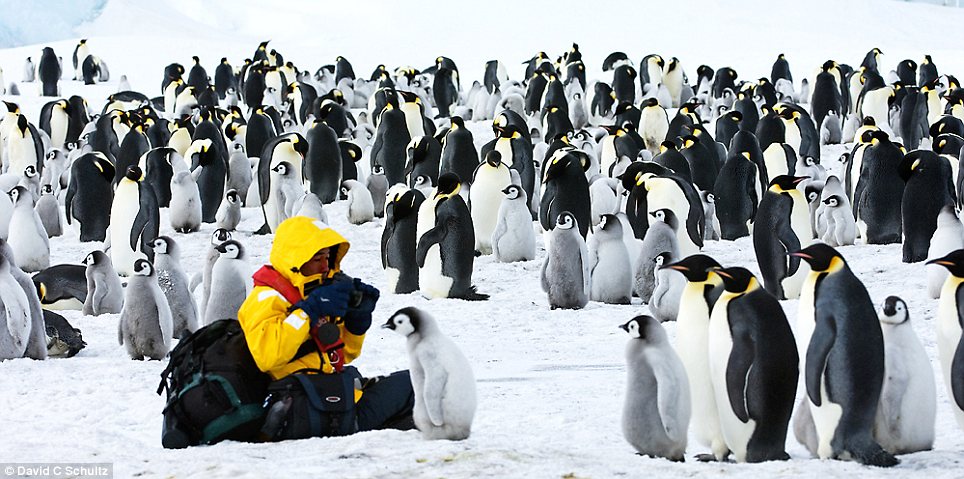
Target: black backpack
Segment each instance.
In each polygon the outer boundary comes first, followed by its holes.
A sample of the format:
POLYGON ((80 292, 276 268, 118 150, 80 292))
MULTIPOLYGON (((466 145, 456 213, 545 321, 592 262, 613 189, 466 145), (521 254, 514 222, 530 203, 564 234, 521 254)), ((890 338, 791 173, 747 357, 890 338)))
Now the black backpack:
POLYGON ((164 448, 174 449, 201 444, 213 444, 223 440, 255 441, 264 420, 264 403, 270 377, 259 370, 248 348, 239 322, 235 320, 220 320, 199 329, 183 340, 171 351, 168 365, 162 373, 157 393, 167 392, 167 399, 163 414, 162 444, 164 448))

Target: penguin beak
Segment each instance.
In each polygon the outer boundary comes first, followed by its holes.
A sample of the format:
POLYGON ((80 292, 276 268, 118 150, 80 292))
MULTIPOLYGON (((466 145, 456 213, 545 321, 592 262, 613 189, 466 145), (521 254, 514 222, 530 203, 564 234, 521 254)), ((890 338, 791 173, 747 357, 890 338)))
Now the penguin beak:
POLYGON ((679 265, 667 265, 660 267, 661 270, 666 269, 671 269, 676 270, 682 272, 688 272, 689 268, 685 266, 679 265))
POLYGON ((935 264, 943 266, 948 267, 954 266, 954 263, 943 258, 939 258, 934 260, 928 261, 924 264, 927 265, 935 264))
POLYGON ((733 277, 730 274, 726 273, 723 269, 718 269, 714 270, 717 274, 724 278, 731 279, 732 281, 733 277))
POLYGON ((802 177, 797 177, 793 180, 793 184, 796 185, 805 180, 810 179, 810 177, 808 176, 804 176, 802 177))
POLYGON ((626 324, 619 325, 618 328, 623 330, 628 333, 629 331, 628 324, 630 323, 624 323, 626 324))
POLYGON ((381 329, 395 329, 394 325, 390 318, 388 321, 381 326, 381 329))
POLYGON ((806 260, 810 260, 814 259, 812 256, 802 252, 803 251, 797 251, 799 252, 794 252, 788 253, 788 256, 792 256, 801 258, 806 260))

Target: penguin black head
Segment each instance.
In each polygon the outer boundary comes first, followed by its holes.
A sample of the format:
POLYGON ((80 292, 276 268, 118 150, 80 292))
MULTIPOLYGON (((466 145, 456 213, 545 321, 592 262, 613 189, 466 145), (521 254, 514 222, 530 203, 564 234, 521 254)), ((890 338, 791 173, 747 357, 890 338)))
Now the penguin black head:
POLYGON ((173 240, 169 237, 165 236, 160 236, 151 241, 151 246, 155 254, 169 254, 173 240))
POLYGON ((286 161, 281 161, 275 166, 270 170, 276 173, 283 177, 288 175, 291 170, 291 164, 286 161))
POLYGON ((888 296, 885 300, 882 306, 882 311, 878 314, 880 322, 895 325, 904 323, 909 318, 907 305, 900 297, 894 296, 888 296))
POLYGON ((612 214, 605 214, 600 216, 600 221, 596 228, 598 230, 609 232, 619 229, 621 234, 621 223, 616 215, 612 214))
POLYGON ((32 165, 29 165, 24 168, 24 172, 23 173, 25 177, 30 178, 37 176, 37 171, 36 166, 32 165))
POLYGON ((522 189, 517 185, 510 185, 502 190, 507 199, 512 200, 519 198, 522 193, 522 189))
POLYGON ((660 145, 660 153, 668 151, 677 151, 678 148, 675 142, 669 140, 665 140, 660 145))
POLYGON ((936 264, 944 267, 954 276, 960 278, 964 278, 964 249, 956 250, 943 257, 929 261, 925 264, 936 264))
POLYGON ((836 249, 824 243, 817 242, 808 247, 796 252, 788 253, 792 256, 796 256, 807 262, 811 267, 812 271, 819 272, 835 271, 846 264, 843 258, 836 249))
POLYGON ((641 339, 651 343, 665 342, 666 338, 665 331, 657 320, 647 315, 640 315, 621 325, 618 327, 629 333, 633 339, 641 339))
POLYGON ((672 210, 667 208, 663 208, 649 213, 654 219, 654 220, 662 222, 666 224, 676 231, 679 225, 678 218, 672 210))
POLYGON ((658 254, 653 258, 653 262, 656 268, 660 268, 665 265, 672 263, 673 259, 672 252, 665 251, 658 254))
POLYGON ((406 307, 395 312, 382 327, 384 329, 390 329, 401 335, 406 337, 414 333, 418 332, 421 325, 424 314, 422 311, 414 307, 406 307))
POLYGON ((143 175, 143 172, 140 167, 136 166, 131 166, 126 169, 125 178, 134 182, 137 182, 141 180, 143 175))
POLYGON ((41 187, 41 193, 44 195, 53 194, 53 192, 52 185, 48 184, 46 184, 41 187))
POLYGON ((223 228, 218 228, 212 233, 211 244, 213 245, 217 245, 232 238, 231 232, 223 228))
POLYGON ((556 222, 556 228, 560 229, 567 230, 571 229, 577 226, 577 222, 573 214, 568 211, 563 211, 558 215, 556 222))
POLYGON ((154 267, 151 262, 145 259, 139 259, 135 261, 133 269, 133 274, 137 276, 141 276, 148 277, 153 276, 154 272, 154 267))
POLYGON ((19 201, 23 201, 29 199, 31 196, 30 192, 25 187, 21 186, 16 186, 9 191, 8 194, 13 204, 17 205, 19 201))
POLYGON ((834 208, 838 207, 841 203, 841 198, 837 195, 832 195, 829 197, 822 201, 827 207, 834 208))
POLYGON ((230 189, 226 192, 225 197, 226 201, 230 203, 234 204, 239 202, 239 196, 237 190, 233 189, 230 189))
POLYGON ((465 128, 464 121, 461 117, 457 116, 452 116, 450 120, 451 121, 451 125, 450 129, 453 130, 459 128, 465 128))
POLYGON ((416 188, 421 187, 433 187, 435 186, 430 176, 423 174, 419 175, 415 178, 414 185, 416 188))
POLYGON ((92 266, 104 263, 108 258, 106 254, 102 251, 98 250, 94 250, 86 256, 82 263, 87 266, 92 266))
POLYGON ((661 269, 671 269, 679 271, 685 276, 688 281, 696 283, 704 282, 708 280, 710 276, 715 274, 715 271, 721 268, 720 264, 710 257, 703 254, 695 254, 674 263, 668 265, 664 265, 661 269))
POLYGON ((220 244, 215 248, 222 257, 226 257, 232 259, 242 259, 244 252, 243 246, 237 240, 229 240, 220 244))
POLYGON ((773 190, 779 193, 788 192, 796 189, 799 183, 810 178, 805 176, 800 177, 789 175, 780 175, 772 179, 769 185, 771 190, 773 190))
POLYGON ((447 172, 439 176, 437 190, 435 197, 448 197, 457 194, 461 187, 461 181, 458 175, 452 172, 447 172))
POLYGON ((744 293, 758 288, 759 284, 754 275, 748 269, 741 267, 731 267, 718 270, 717 272, 723 281, 724 289, 729 292, 736 293, 744 293))
POLYGON ((502 157, 501 153, 493 149, 485 154, 485 161, 490 167, 494 168, 498 168, 502 163, 501 161, 502 157))
POLYGON ((650 107, 658 106, 659 102, 657 98, 653 97, 652 97, 643 101, 642 106, 643 108, 650 107))
POLYGON ((372 167, 372 174, 375 175, 384 175, 384 169, 382 165, 378 164, 377 164, 372 167))

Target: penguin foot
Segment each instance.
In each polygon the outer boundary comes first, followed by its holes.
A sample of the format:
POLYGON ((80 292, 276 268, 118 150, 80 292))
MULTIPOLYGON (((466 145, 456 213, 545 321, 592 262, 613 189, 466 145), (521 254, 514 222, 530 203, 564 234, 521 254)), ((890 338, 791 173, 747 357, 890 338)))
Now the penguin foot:
POLYGON ((716 457, 712 454, 708 453, 703 453, 705 454, 697 454, 697 455, 693 457, 699 462, 715 462, 717 461, 716 457))
POLYGON ((901 462, 896 457, 879 447, 874 450, 867 451, 853 452, 852 455, 859 463, 866 465, 880 467, 892 467, 897 465, 901 462))
POLYGON ((489 295, 476 292, 476 286, 472 286, 462 295, 457 298, 472 301, 484 301, 489 299, 489 295))
POLYGON ((266 222, 260 229, 254 232, 255 235, 265 235, 271 233, 269 225, 266 222))
POLYGON ((482 256, 482 252, 478 250, 475 250, 474 253, 474 257, 476 257, 477 258, 482 256))

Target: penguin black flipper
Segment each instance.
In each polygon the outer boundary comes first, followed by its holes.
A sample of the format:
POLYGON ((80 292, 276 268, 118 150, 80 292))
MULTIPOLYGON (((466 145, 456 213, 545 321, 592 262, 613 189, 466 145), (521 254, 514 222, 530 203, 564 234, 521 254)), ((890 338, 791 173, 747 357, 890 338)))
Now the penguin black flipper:
MULTIPOLYGON (((963 334, 958 344, 953 358, 950 370, 951 386, 954 401, 957 408, 964 409, 964 336, 963 334)), ((961 292, 964 288, 958 288, 958 302, 961 299, 961 292)), ((960 308, 961 303, 957 302, 960 308)))
POLYGON ((746 394, 749 373, 755 356, 755 345, 748 331, 738 323, 730 322, 731 337, 733 342, 726 368, 726 387, 731 408, 738 419, 744 423, 749 422, 749 415, 746 394))
POLYGON ((821 390, 823 383, 823 378, 831 349, 836 339, 836 325, 834 319, 824 310, 819 307, 816 311, 815 327, 806 354, 806 362, 805 381, 807 393, 811 403, 818 407, 822 405, 821 390))
POLYGON ((159 230, 159 223, 157 202, 152 190, 149 186, 140 183, 138 186, 139 191, 140 207, 132 225, 130 236, 130 246, 133 251, 140 251, 146 254, 149 260, 153 263, 153 250, 149 243, 158 236, 159 230))
MULTIPOLYGON (((418 267, 424 267, 426 256, 431 246, 441 243, 447 235, 447 228, 437 225, 423 234, 420 238, 416 247, 415 257, 418 267)), ((440 250, 440 255, 443 265, 445 261, 444 254, 444 250, 440 250)))

